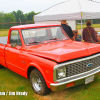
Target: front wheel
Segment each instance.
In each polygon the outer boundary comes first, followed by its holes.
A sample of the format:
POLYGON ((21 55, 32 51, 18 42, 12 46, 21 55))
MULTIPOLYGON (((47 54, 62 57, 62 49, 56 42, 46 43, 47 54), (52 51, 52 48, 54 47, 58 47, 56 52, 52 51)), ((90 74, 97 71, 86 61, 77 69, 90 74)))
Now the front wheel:
POLYGON ((32 70, 32 71, 30 75, 30 81, 33 89, 35 93, 39 94, 40 95, 45 95, 49 93, 50 91, 50 90, 47 86, 43 77, 40 72, 36 69, 32 70))

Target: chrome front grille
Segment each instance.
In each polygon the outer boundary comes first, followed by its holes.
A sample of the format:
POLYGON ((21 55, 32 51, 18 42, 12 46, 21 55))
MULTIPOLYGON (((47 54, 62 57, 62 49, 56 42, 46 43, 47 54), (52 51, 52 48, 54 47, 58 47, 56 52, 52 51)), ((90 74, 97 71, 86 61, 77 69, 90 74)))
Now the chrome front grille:
POLYGON ((66 65, 67 71, 67 73, 66 77, 68 77, 78 74, 86 72, 98 67, 99 65, 100 67, 100 55, 98 56, 97 56, 93 58, 88 59, 78 62, 73 63, 66 65), (89 65, 90 65, 90 66, 89 67, 89 65))
POLYGON ((87 77, 89 76, 97 73, 100 72, 100 53, 97 53, 99 54, 95 54, 87 57, 77 59, 70 61, 69 61, 62 63, 59 64, 54 67, 53 78, 54 82, 59 82, 66 81, 71 82, 69 81, 73 79, 75 82, 76 77, 78 80, 78 78, 87 77), (66 67, 66 77, 61 79, 58 79, 57 76, 58 75, 57 70, 62 67, 66 67))

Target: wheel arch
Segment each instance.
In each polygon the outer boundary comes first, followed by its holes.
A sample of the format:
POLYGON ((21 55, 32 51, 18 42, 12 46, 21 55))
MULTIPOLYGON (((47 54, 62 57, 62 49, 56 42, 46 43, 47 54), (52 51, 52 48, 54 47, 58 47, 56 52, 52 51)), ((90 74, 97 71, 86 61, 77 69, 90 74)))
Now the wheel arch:
POLYGON ((27 76, 29 80, 30 78, 30 74, 33 69, 37 69, 33 66, 29 66, 28 70, 27 71, 27 76))
POLYGON ((33 69, 37 69, 41 74, 43 77, 45 81, 46 79, 45 74, 44 73, 40 66, 37 65, 32 63, 33 64, 30 64, 27 70, 27 76, 29 80, 30 78, 30 74, 33 69))
MULTIPOLYGON (((49 74, 45 71, 48 71, 44 68, 42 67, 44 66, 39 66, 38 64, 31 62, 33 63, 29 64, 29 66, 27 68, 27 78, 30 79, 30 75, 32 70, 35 69, 36 69, 40 72, 43 77, 48 88, 50 88, 50 83, 54 81, 52 81, 53 75, 51 73, 49 74), (51 81, 50 79, 51 76, 51 81)), ((51 72, 52 72, 52 71, 51 70, 51 72)))

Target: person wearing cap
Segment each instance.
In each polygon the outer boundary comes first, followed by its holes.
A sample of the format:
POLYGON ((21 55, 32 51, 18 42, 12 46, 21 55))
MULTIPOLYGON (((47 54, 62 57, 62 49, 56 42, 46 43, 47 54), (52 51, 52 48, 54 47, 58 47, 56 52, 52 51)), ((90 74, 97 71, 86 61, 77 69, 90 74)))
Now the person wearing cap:
POLYGON ((88 26, 84 28, 82 34, 84 42, 96 43, 100 40, 96 37, 98 37, 98 35, 94 28, 92 27, 91 26, 91 21, 88 20, 86 23, 86 26, 88 26))
POLYGON ((73 40, 75 40, 75 38, 73 32, 71 28, 68 24, 67 22, 66 24, 66 20, 61 20, 63 21, 59 21, 61 22, 61 26, 69 37, 73 40))
POLYGON ((77 31, 74 31, 75 40, 77 41, 81 41, 81 36, 80 34, 79 36, 77 31))

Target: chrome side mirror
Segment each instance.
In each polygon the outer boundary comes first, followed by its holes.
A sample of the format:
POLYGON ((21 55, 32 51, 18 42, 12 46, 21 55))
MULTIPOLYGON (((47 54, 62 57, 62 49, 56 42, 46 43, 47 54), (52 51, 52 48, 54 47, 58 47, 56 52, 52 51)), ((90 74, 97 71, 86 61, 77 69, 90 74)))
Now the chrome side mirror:
POLYGON ((11 47, 16 47, 18 45, 15 43, 11 43, 11 47))

